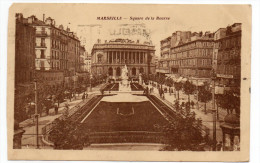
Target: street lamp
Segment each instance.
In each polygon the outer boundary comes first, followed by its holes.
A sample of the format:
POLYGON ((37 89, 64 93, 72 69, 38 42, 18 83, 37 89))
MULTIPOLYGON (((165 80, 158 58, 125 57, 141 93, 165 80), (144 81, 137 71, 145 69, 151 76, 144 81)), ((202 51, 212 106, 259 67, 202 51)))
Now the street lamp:
POLYGON ((39 120, 38 107, 37 108, 38 104, 37 98, 38 100, 37 91, 37 81, 35 78, 34 82, 34 86, 35 86, 34 90, 35 94, 35 111, 36 125, 36 148, 39 149, 39 141, 38 137, 39 133, 39 123, 38 125, 39 120))
POLYGON ((90 92, 92 92, 92 84, 91 86, 92 82, 92 74, 90 74, 90 92))

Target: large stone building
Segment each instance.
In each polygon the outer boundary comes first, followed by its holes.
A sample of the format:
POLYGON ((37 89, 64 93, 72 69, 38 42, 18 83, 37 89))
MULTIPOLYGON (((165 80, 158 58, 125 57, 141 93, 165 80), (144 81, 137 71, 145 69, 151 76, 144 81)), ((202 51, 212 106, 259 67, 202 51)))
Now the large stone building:
POLYGON ((231 26, 229 26, 225 28, 221 28, 215 32, 214 40, 215 40, 214 50, 213 61, 213 67, 216 73, 216 75, 218 79, 218 84, 221 85, 225 86, 225 85, 238 87, 240 86, 241 70, 241 28, 242 24, 240 23, 236 23, 231 26))
POLYGON ((168 55, 168 49, 165 47, 169 47, 169 41, 165 42, 165 39, 161 41, 161 52, 163 55, 160 61, 159 68, 157 72, 161 74, 173 74, 176 78, 180 77, 191 78, 191 77, 196 78, 208 78, 211 76, 212 66, 212 58, 214 42, 214 34, 207 32, 203 35, 202 33, 195 33, 197 32, 192 33, 189 31, 180 32, 182 31, 178 31, 172 34, 171 38, 166 38, 171 41, 170 51, 168 55))
POLYGON ((92 73, 97 75, 101 74, 110 76, 110 78, 116 79, 120 78, 122 68, 125 64, 128 68, 128 74, 130 78, 137 78, 140 73, 148 75, 155 72, 154 56, 155 52, 155 47, 149 42, 140 43, 138 39, 137 42, 126 39, 115 39, 117 40, 112 40, 108 42, 106 41, 103 43, 99 40, 97 44, 94 45, 92 51, 91 55, 92 59, 92 73))
MULTIPOLYGON (((58 28, 55 23, 55 20, 50 17, 46 18, 44 14, 42 21, 33 15, 29 17, 24 19, 28 24, 36 30, 36 36, 34 44, 35 46, 35 70, 39 79, 45 78, 44 79, 48 78, 45 83, 53 86, 53 83, 57 83, 61 84, 60 80, 54 80, 58 78, 53 78, 53 73, 60 77, 61 73, 63 76, 63 80, 69 85, 69 81, 73 80, 77 78, 75 73, 83 71, 81 69, 80 48, 80 42, 75 33, 71 32, 69 28, 65 29, 61 24, 58 28), (51 71, 51 73, 47 73, 44 71, 51 71)), ((23 14, 17 14, 21 16, 23 14)))
POLYGON ((91 54, 86 52, 85 54, 84 63, 84 71, 91 73, 91 54))
POLYGON ((26 84, 33 82, 34 77, 35 63, 35 38, 36 30, 28 23, 27 19, 23 18, 23 15, 17 14, 16 15, 16 21, 15 42, 15 84, 24 83, 22 84, 28 83, 26 84))
POLYGON ((171 37, 167 37, 166 39, 160 41, 161 48, 159 49, 161 50, 160 53, 161 53, 160 55, 161 59, 160 57, 161 63, 160 61, 158 66, 161 68, 156 70, 158 71, 156 72, 161 73, 169 73, 169 59, 170 55, 171 41, 171 37))
MULTIPOLYGON (((30 100, 31 94, 35 93, 34 92, 34 82, 33 84, 35 73, 35 36, 36 32, 35 28, 29 25, 27 19, 23 18, 23 15, 17 14, 16 13, 16 17, 15 40, 15 81, 14 112, 15 124, 17 124, 27 118, 26 113, 26 105, 30 100)), ((15 125, 15 129, 19 129, 19 126, 15 125)))

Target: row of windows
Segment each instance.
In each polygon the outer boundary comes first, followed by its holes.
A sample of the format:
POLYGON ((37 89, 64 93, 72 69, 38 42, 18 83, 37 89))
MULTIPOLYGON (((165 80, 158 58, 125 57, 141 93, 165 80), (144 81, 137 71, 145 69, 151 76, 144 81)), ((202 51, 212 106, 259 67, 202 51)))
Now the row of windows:
POLYGON ((212 63, 211 59, 185 59, 185 60, 169 61, 167 61, 161 62, 160 66, 163 67, 178 66, 211 66, 212 64, 212 63))
POLYGON ((206 77, 210 77, 211 73, 211 70, 202 70, 188 69, 179 69, 178 73, 183 75, 184 76, 193 76, 206 77))
POLYGON ((170 55, 170 58, 182 58, 197 57, 212 57, 213 49, 195 49, 187 51, 176 53, 174 53, 170 55))
POLYGON ((217 67, 217 73, 220 74, 224 74, 233 75, 240 74, 240 70, 241 72, 240 67, 240 66, 223 65, 221 65, 217 67))
POLYGON ((241 45, 241 37, 233 37, 232 38, 224 39, 220 40, 220 41, 215 43, 214 48, 222 49, 223 47, 223 49, 227 48, 240 47, 241 45))
POLYGON ((186 50, 191 49, 197 47, 213 47, 214 43, 215 42, 203 42, 197 41, 199 42, 190 43, 182 46, 176 47, 175 46, 172 50, 172 52, 177 52, 186 50))

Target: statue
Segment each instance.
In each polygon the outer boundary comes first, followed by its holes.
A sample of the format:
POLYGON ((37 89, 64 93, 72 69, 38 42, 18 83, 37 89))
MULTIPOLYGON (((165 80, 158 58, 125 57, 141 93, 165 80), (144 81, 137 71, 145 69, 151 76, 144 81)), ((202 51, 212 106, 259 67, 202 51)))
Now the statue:
POLYGON ((128 84, 128 77, 129 79, 128 74, 128 70, 126 64, 122 69, 121 77, 122 81, 122 85, 125 86, 129 85, 128 84))

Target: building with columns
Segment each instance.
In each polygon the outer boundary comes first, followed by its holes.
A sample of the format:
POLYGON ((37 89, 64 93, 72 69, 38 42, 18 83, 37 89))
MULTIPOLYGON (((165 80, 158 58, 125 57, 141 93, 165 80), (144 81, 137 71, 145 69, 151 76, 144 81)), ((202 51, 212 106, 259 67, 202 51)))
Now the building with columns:
POLYGON ((138 39, 136 42, 131 40, 126 39, 118 39, 114 40, 106 41, 103 43, 99 40, 93 47, 91 55, 92 65, 91 63, 92 74, 97 75, 101 74, 106 75, 114 79, 119 79, 121 75, 121 70, 124 65, 126 65, 128 69, 128 74, 130 78, 137 78, 140 73, 147 75, 155 72, 155 65, 154 61, 155 55, 155 47, 149 42, 140 43, 138 39))

